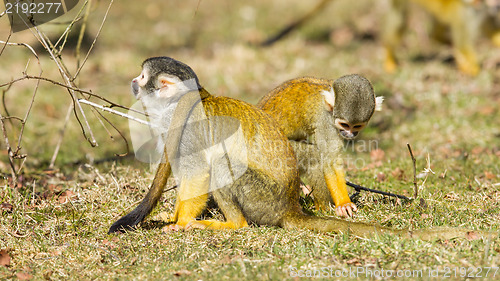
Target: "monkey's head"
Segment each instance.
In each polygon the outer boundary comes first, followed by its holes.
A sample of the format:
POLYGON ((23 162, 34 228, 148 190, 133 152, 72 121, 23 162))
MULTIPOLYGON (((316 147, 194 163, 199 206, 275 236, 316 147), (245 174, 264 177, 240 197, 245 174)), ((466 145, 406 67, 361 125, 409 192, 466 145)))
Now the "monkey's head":
POLYGON ((142 70, 141 74, 132 80, 131 85, 132 92, 136 98, 140 99, 145 97, 164 98, 170 98, 187 93, 188 92, 201 89, 198 78, 193 70, 187 65, 169 57, 153 57, 145 60, 142 65, 142 70))
POLYGON ((365 78, 357 74, 354 74, 341 77, 334 81, 332 87, 332 91, 325 91, 322 93, 325 98, 325 108, 332 113, 334 118, 334 124, 341 136, 346 139, 354 139, 366 125, 372 116, 375 110, 380 110, 383 101, 383 97, 376 97, 371 83, 365 78))

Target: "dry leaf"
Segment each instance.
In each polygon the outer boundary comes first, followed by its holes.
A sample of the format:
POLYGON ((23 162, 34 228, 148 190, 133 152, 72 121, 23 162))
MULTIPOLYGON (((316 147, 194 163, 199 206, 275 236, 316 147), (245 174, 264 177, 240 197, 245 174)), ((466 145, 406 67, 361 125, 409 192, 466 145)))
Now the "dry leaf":
POLYGON ((63 192, 58 199, 60 204, 62 204, 67 203, 67 202, 75 199, 76 198, 76 194, 70 190, 66 190, 68 191, 63 192))
POLYGON ((25 272, 18 272, 16 275, 19 280, 29 280, 33 278, 34 277, 30 274, 25 272))
POLYGON ((57 256, 61 255, 62 254, 62 250, 60 249, 56 249, 50 252, 50 256, 54 257, 57 256))
POLYGON ((381 182, 385 181, 386 177, 384 173, 380 172, 377 174, 377 181, 380 182, 381 182))
POLYGON ((480 108, 479 109, 479 113, 483 115, 488 116, 492 115, 495 111, 495 108, 493 106, 487 105, 488 106, 484 106, 480 108))
POLYGON ((355 265, 357 266, 361 265, 361 264, 358 258, 355 258, 351 259, 345 262, 350 265, 355 265))
POLYGON ((4 267, 10 266, 11 257, 10 256, 8 253, 8 250, 4 249, 3 249, 1 250, 0 251, 0 266, 6 266, 4 267))
POLYGON ((184 276, 191 275, 191 272, 185 269, 182 269, 173 273, 176 276, 184 276))
POLYGON ((489 180, 497 178, 496 177, 496 175, 487 171, 484 172, 486 179, 487 179, 489 180))
POLYGON ((3 203, 0 205, 0 209, 3 211, 12 212, 13 208, 13 205, 8 203, 3 203))
POLYGON ((399 180, 403 180, 404 178, 404 170, 403 170, 398 167, 396 169, 391 172, 392 176, 397 179, 399 180))
POLYGON ((377 148, 379 149, 372 150, 370 153, 370 156, 371 160, 375 162, 377 161, 381 161, 383 160, 385 156, 385 152, 381 149, 377 148))
POLYGON ((469 240, 476 240, 480 238, 478 234, 476 232, 472 231, 468 232, 467 231, 466 238, 469 240))

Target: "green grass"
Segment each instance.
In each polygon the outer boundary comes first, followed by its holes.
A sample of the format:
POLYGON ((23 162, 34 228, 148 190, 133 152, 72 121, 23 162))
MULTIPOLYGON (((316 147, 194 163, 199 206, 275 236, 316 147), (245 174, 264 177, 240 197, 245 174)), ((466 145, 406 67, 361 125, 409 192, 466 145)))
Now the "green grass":
MULTIPOLYGON (((497 66, 500 61, 500 52, 483 39, 476 45, 484 68, 477 78, 461 75, 453 65, 442 62, 453 53, 449 47, 427 42, 418 28, 411 28, 398 52, 402 66, 396 74, 390 75, 383 72, 379 37, 362 40, 363 34, 379 34, 385 6, 368 1, 336 1, 307 26, 269 48, 260 48, 248 43, 262 40, 308 8, 304 1, 209 2, 192 0, 187 2, 167 1, 161 3, 115 2, 94 50, 79 77, 78 86, 125 105, 134 103, 129 88, 129 80, 138 75, 141 61, 148 56, 168 55, 187 63, 196 71, 202 84, 213 94, 233 97, 253 103, 284 80, 305 75, 333 78, 350 73, 359 73, 372 80, 377 94, 386 96, 383 112, 377 112, 353 148, 346 147, 347 174, 350 181, 366 186, 413 197, 413 167, 406 145, 410 142, 417 161, 419 200, 405 203, 362 192, 357 203, 359 211, 352 220, 413 229, 447 226, 496 231, 500 229, 500 108, 500 73, 497 66), (355 38, 340 46, 331 43, 324 33, 348 26, 355 38), (436 58, 425 62, 412 59, 421 54, 436 58), (422 174, 428 166, 427 160, 433 173, 422 174)), ((125 144, 111 128, 112 140, 87 107, 90 123, 100 146, 93 148, 85 141, 74 118, 69 124, 54 173, 45 171, 58 137, 70 99, 65 89, 42 82, 23 138, 22 153, 29 155, 17 187, 11 185, 5 151, 1 153, 0 170, 3 176, 0 186, 0 203, 12 204, 12 210, 3 204, 0 219, 0 250, 6 249, 11 259, 9 266, 0 266, 0 279, 24 278, 24 272, 37 279, 120 280, 136 279, 223 280, 280 280, 308 270, 380 270, 423 271, 425 280, 429 280, 429 270, 450 270, 451 279, 461 279, 459 268, 480 267, 498 267, 500 263, 500 239, 439 241, 429 242, 385 236, 363 239, 349 235, 253 226, 235 231, 216 231, 200 230, 163 233, 153 219, 161 211, 172 212, 176 192, 167 191, 143 229, 122 235, 106 235, 108 228, 115 220, 129 211, 142 199, 155 173, 148 165, 138 163, 130 158, 96 164, 93 160, 105 159, 126 150, 125 144)), ((29 59, 28 73, 36 75, 39 69, 30 53, 23 47, 7 47, 0 57, 0 84, 21 76, 29 59)), ((6 105, 11 115, 24 116, 36 82, 26 81, 14 85, 5 94, 6 105)), ((100 2, 90 16, 89 33, 95 36, 107 5, 100 2)), ((44 76, 60 81, 57 70, 47 55, 40 55, 44 76)), ((30 32, 14 33, 10 41, 37 44, 30 32)), ((128 120, 106 115, 128 137, 128 120)), ((8 19, 1 17, 0 41, 7 39, 8 19)), ((18 136, 18 124, 15 120, 12 127, 8 122, 11 142, 18 136)), ((72 72, 75 64, 70 51, 62 54, 72 72)), ((59 35, 62 27, 43 26, 49 35, 59 35)), ((500 273, 489 272, 487 280, 500 279, 500 273)), ((371 279, 359 273, 357 280, 371 279)))

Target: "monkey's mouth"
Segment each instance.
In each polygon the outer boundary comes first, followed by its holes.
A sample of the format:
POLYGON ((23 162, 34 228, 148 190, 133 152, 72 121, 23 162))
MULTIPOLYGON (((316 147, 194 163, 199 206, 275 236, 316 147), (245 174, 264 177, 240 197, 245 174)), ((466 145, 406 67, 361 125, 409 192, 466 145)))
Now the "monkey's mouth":
POLYGON ((353 132, 344 130, 340 130, 339 132, 342 137, 348 140, 351 140, 355 138, 358 134, 358 132, 353 132))

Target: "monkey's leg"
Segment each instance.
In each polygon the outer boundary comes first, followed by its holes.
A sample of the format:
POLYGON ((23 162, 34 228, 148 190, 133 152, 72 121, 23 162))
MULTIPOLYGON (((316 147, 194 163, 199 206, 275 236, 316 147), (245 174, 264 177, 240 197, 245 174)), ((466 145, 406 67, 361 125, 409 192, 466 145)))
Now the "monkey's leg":
POLYGON ((189 179, 182 178, 172 219, 176 224, 182 228, 186 227, 187 224, 195 220, 195 218, 201 214, 206 205, 208 198, 208 186, 210 177, 208 173, 189 179))
POLYGON ((334 203, 323 176, 323 170, 321 167, 320 162, 316 163, 317 158, 313 157, 309 154, 303 157, 298 153, 297 154, 300 176, 305 184, 310 186, 312 191, 311 194, 313 198, 316 209, 322 211, 327 211, 334 203))
POLYGON ((328 159, 323 159, 319 149, 314 145, 292 140, 290 142, 297 156, 301 177, 305 178, 306 183, 312 186, 315 205, 318 210, 328 210, 330 203, 333 202, 336 206, 335 210, 337 215, 342 216, 352 216, 353 212, 357 212, 357 207, 351 201, 348 195, 345 179, 345 174, 343 168, 343 162, 341 158, 336 159, 329 165, 323 161, 332 161, 328 159))
POLYGON ((396 47, 400 45, 402 35, 406 29, 406 25, 405 20, 407 17, 407 0, 392 0, 390 4, 390 8, 386 16, 384 27, 382 33, 382 39, 384 44, 385 58, 384 64, 384 68, 387 72, 392 73, 396 70, 397 66, 397 60, 395 55, 395 51, 396 47))
POLYGON ((454 18, 451 24, 452 37, 454 49, 454 56, 459 70, 469 75, 474 76, 478 74, 480 70, 473 45, 475 41, 475 35, 478 27, 477 23, 469 19, 474 19, 474 12, 471 7, 463 7, 462 13, 457 13, 457 17, 454 18))
POLYGON ((219 230, 224 229, 237 229, 249 226, 248 225, 247 221, 242 212, 241 209, 237 203, 233 201, 233 197, 228 193, 230 188, 236 188, 232 184, 231 186, 220 188, 213 192, 213 196, 219 207, 223 213, 226 219, 226 222, 223 222, 215 220, 206 220, 194 221, 190 223, 187 227, 195 228, 210 229, 215 229, 219 230))
POLYGON ((320 153, 316 146, 298 141, 289 140, 296 154, 300 177, 306 185, 310 186, 312 190, 311 194, 312 194, 316 210, 325 211, 329 210, 331 203, 333 207, 334 203, 323 176, 323 172, 320 153))

